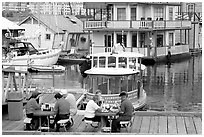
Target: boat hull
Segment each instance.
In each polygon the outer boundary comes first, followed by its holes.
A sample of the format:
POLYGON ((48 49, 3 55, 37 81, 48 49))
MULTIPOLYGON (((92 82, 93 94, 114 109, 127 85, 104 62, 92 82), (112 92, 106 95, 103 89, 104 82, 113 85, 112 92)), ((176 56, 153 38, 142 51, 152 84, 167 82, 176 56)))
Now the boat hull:
POLYGON ((11 64, 15 66, 20 66, 18 65, 24 66, 24 65, 28 66, 26 65, 35 66, 48 66, 56 64, 60 54, 60 51, 62 50, 58 49, 52 49, 54 50, 50 50, 42 51, 38 54, 29 55, 19 56, 14 57, 10 60, 7 61, 7 65, 9 61, 10 63, 11 64))

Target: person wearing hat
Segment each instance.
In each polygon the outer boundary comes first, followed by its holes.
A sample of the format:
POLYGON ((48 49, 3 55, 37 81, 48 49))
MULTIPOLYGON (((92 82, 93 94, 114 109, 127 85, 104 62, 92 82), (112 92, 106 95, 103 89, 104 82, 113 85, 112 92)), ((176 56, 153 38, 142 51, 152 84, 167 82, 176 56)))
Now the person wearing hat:
POLYGON ((127 97, 128 97, 128 94, 124 91, 122 91, 119 95, 121 98, 121 104, 120 109, 118 113, 119 117, 118 118, 113 120, 112 123, 112 132, 120 132, 120 121, 127 121, 131 120, 132 115, 133 111, 133 106, 131 102, 127 97))
POLYGON ((84 73, 86 70, 91 69, 91 64, 90 57, 88 54, 86 57, 86 60, 82 61, 79 65, 80 72, 83 78, 86 78, 87 76, 88 75, 84 73))
POLYGON ((39 100, 40 94, 38 91, 33 91, 28 101, 27 100, 27 104, 25 106, 26 115, 28 118, 32 118, 32 119, 31 123, 32 127, 28 127, 28 129, 38 129, 39 125, 39 117, 35 116, 33 116, 33 115, 36 110, 40 110, 41 109, 41 105, 37 103, 39 102, 36 100, 39 100))
MULTIPOLYGON (((54 120, 54 124, 56 124, 56 132, 59 132, 60 125, 56 123, 60 120, 63 119, 68 119, 70 115, 70 105, 60 93, 56 93, 54 96, 54 98, 58 101, 55 103, 54 110, 55 114, 56 112, 56 116, 54 120)), ((52 128, 54 125, 51 125, 52 128)))
POLYGON ((74 95, 70 93, 68 93, 66 89, 62 89, 60 92, 61 94, 70 105, 70 115, 72 116, 76 115, 77 111, 76 99, 74 95))

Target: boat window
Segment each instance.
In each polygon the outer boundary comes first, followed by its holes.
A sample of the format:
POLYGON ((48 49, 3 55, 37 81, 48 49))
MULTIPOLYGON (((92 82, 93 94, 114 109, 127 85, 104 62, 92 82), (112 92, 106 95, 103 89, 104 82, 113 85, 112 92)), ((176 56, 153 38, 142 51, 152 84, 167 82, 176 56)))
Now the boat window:
POLYGON ((87 90, 88 91, 90 92, 88 93, 93 93, 93 78, 89 77, 87 77, 87 88, 86 86, 87 90))
POLYGON ((111 68, 111 67, 114 68, 116 67, 116 57, 112 56, 111 56, 109 57, 108 58, 108 67, 111 68))
POLYGON ((93 67, 97 67, 98 66, 97 62, 98 64, 97 60, 97 57, 93 57, 93 67))
POLYGON ((100 84, 98 84, 98 89, 101 90, 102 94, 107 94, 108 92, 107 93, 108 89, 107 91, 108 87, 108 78, 104 77, 102 77, 101 80, 100 84))
POLYGON ((102 56, 103 57, 99 57, 99 67, 101 68, 105 68, 105 62, 106 58, 102 56))
POLYGON ((137 62, 137 58, 129 58, 129 68, 134 69, 136 69, 136 65, 138 61, 137 62))
POLYGON ((119 57, 119 68, 127 68, 127 58, 125 57, 119 57))

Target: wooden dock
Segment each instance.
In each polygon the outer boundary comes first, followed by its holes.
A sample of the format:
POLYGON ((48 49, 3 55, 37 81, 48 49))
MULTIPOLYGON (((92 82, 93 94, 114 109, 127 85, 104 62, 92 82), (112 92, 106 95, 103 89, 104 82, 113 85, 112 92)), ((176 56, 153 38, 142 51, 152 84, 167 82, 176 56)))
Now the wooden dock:
POLYGON ((23 128, 23 119, 20 121, 10 121, 7 119, 3 118, 2 121, 2 134, 5 135, 17 134, 20 135, 28 134, 55 135, 79 135, 83 134, 87 135, 98 134, 124 134, 133 135, 137 134, 148 135, 153 135, 157 134, 162 135, 184 135, 191 134, 195 135, 196 134, 201 135, 202 133, 202 113, 186 112, 153 112, 141 111, 136 112, 134 116, 134 120, 132 126, 128 128, 128 132, 127 133, 126 129, 121 128, 121 133, 110 133, 102 132, 98 131, 98 128, 94 128, 89 125, 85 128, 85 123, 82 121, 83 117, 83 111, 79 111, 76 116, 73 117, 74 121, 74 125, 67 131, 69 132, 64 132, 62 128, 60 132, 50 132, 28 131, 24 131, 23 128))

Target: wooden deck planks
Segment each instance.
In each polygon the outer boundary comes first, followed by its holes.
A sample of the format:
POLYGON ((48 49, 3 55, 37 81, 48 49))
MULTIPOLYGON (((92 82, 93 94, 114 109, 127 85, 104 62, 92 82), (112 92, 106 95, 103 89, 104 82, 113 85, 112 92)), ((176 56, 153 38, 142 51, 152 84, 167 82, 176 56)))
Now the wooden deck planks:
POLYGON ((154 134, 158 133, 159 117, 157 116, 153 116, 152 118, 151 116, 150 125, 149 132, 150 134, 154 134))
POLYGON ((133 124, 130 131, 132 133, 139 133, 140 131, 140 129, 142 121, 142 116, 138 116, 136 115, 134 119, 133 124))
POLYGON ((186 127, 185 126, 185 122, 183 117, 176 117, 177 129, 177 133, 180 134, 184 135, 187 134, 186 127))
POLYGON ((184 117, 185 121, 185 123, 188 135, 189 134, 196 134, 195 126, 194 125, 192 117, 184 117))
MULTIPOLYGON (((177 134, 181 135, 190 134, 202 134, 202 117, 198 116, 188 115, 190 116, 183 115, 185 116, 179 115, 151 115, 151 112, 149 116, 147 114, 143 116, 144 115, 137 115, 133 116, 135 117, 132 125, 130 131, 126 134, 177 134)), ((88 133, 92 134, 110 134, 102 132, 100 133, 98 128, 94 128, 91 126, 89 124, 85 130, 85 122, 81 120, 85 117, 81 114, 80 114, 78 115, 73 116, 74 121, 74 125, 69 129, 67 133, 73 134, 80 133, 84 134, 88 133)), ((2 119, 2 130, 5 131, 11 131, 15 132, 16 131, 22 131, 23 133, 23 119, 20 121, 10 121, 7 119, 2 119)))
POLYGON ((200 117, 193 117, 193 119, 196 131, 197 134, 202 134, 202 121, 200 117))
POLYGON ((140 133, 149 133, 150 117, 151 116, 144 116, 142 122, 140 130, 140 133))
POLYGON ((162 134, 167 134, 167 117, 165 116, 160 116, 159 119, 159 131, 158 129, 159 132, 157 133, 162 134))
POLYGON ((176 120, 175 116, 168 116, 168 120, 167 118, 168 122, 168 125, 167 123, 168 127, 168 132, 167 130, 168 134, 177 134, 177 129, 176 120))

